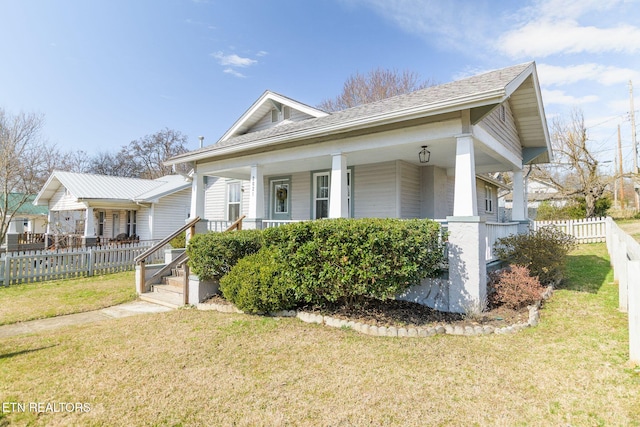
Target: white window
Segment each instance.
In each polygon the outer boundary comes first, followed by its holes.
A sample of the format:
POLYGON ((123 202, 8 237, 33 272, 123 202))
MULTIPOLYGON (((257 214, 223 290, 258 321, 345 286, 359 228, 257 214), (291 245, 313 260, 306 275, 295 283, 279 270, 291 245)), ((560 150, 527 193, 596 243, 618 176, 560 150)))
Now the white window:
POLYGON ((277 122, 279 117, 279 113, 277 109, 276 110, 275 108, 271 110, 271 119, 272 123, 273 123, 277 122))
MULTIPOLYGON (((330 183, 330 171, 325 172, 318 172, 313 174, 313 219, 327 218, 329 211, 330 183)), ((349 216, 350 218, 352 216, 351 203, 352 195, 351 172, 350 168, 347 172, 347 204, 349 216)))
POLYGON ((133 210, 129 210, 128 212, 127 210, 127 220, 126 233, 130 236, 135 236, 137 232, 137 211, 133 210))
POLYGON ((240 217, 242 193, 241 182, 237 181, 227 182, 227 220, 232 221, 236 221, 240 217))
POLYGON ((485 211, 488 212, 493 212, 493 207, 494 203, 493 202, 493 188, 489 186, 485 186, 485 211))
POLYGON ((98 214, 98 236, 104 236, 105 228, 106 217, 106 213, 103 211, 99 211, 98 214))
POLYGON ((287 120, 290 119, 291 112, 289 106, 283 106, 283 120, 287 120))
POLYGON ((313 206, 314 212, 314 219, 327 218, 329 211, 329 194, 330 176, 329 172, 313 173, 313 180, 314 190, 313 188, 314 202, 313 206))

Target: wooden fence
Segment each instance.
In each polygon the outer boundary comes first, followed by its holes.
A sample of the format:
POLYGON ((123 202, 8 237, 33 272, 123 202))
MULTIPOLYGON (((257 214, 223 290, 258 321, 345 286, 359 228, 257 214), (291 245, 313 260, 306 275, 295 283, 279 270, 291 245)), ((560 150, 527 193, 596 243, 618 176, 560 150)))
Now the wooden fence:
MULTIPOLYGON (((145 251, 151 246, 151 241, 144 244, 129 244, 113 247, 70 248, 66 249, 0 253, 0 285, 8 286, 12 284, 78 277, 119 272, 134 269, 135 265, 134 259, 145 251)), ((163 262, 163 259, 150 259, 149 262, 163 262)))
POLYGON ((577 243, 589 243, 606 242, 606 218, 600 217, 602 218, 589 218, 577 220, 545 221, 535 221, 533 224, 533 229, 536 230, 548 226, 553 226, 559 229, 559 230, 576 238, 577 243))
POLYGON ((606 242, 614 272, 614 278, 619 284, 619 310, 628 314, 629 336, 629 356, 632 363, 640 364, 640 279, 640 244, 636 240, 619 228, 611 218, 606 218, 607 229, 606 233, 607 237, 606 242))

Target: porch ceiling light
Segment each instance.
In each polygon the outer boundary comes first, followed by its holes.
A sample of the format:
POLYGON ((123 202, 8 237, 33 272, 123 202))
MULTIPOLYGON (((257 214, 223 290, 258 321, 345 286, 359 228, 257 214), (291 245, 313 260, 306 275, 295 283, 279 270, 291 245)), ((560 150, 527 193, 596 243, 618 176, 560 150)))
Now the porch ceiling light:
POLYGON ((430 157, 431 153, 427 149, 428 146, 425 145, 421 147, 422 149, 419 153, 419 159, 420 163, 427 163, 430 161, 430 157))

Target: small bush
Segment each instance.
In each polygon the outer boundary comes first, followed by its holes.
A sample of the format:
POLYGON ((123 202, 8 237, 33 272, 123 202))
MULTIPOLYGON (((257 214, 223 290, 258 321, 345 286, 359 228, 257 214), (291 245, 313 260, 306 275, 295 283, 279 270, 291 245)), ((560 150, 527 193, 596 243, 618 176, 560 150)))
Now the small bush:
POLYGON ((512 309, 518 309, 526 305, 530 305, 541 299, 544 288, 537 277, 532 277, 528 268, 520 265, 511 265, 509 269, 503 270, 490 274, 492 291, 490 295, 491 302, 496 305, 503 305, 512 309))
POLYGON ((172 248, 176 249, 185 248, 186 246, 186 232, 185 232, 181 234, 172 239, 169 243, 172 248))
POLYGON ((197 234, 190 240, 187 249, 191 271, 203 280, 219 279, 229 272, 234 265, 243 257, 257 252, 263 246, 263 238, 261 230, 242 230, 230 232, 213 232, 205 234, 197 234))
POLYGON ((240 259, 230 272, 220 279, 220 289, 224 297, 233 303, 240 309, 249 313, 255 313, 270 312, 289 309, 296 306, 293 287, 282 273, 287 268, 277 261, 273 249, 263 248, 258 252, 240 259))
POLYGON ((559 283, 562 279, 568 253, 576 246, 575 239, 552 226, 548 226, 526 234, 518 234, 498 239, 494 249, 496 256, 502 261, 527 267, 533 276, 537 276, 543 285, 550 285, 559 283))
POLYGON ((444 258, 443 246, 439 239, 440 224, 427 220, 368 219, 337 219, 296 223, 264 231, 266 245, 277 250, 277 256, 288 265, 287 274, 295 287, 296 296, 303 302, 322 305, 326 303, 341 302, 352 304, 366 297, 382 299, 391 298, 427 277, 437 275, 444 258))

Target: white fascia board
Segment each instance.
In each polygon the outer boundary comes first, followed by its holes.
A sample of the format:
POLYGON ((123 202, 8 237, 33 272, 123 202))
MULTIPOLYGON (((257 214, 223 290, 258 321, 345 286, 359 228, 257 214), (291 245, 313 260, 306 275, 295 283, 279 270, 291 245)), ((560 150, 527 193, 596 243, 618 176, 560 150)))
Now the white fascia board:
POLYGON ((48 205, 48 203, 51 198, 62 184, 56 175, 56 171, 54 171, 47 180, 41 189, 32 203, 37 206, 41 206, 48 205), (45 194, 50 191, 52 193, 45 199, 45 194), (54 180, 57 181, 57 185, 54 184, 54 180))
MULTIPOLYGON (((505 92, 502 88, 477 94, 462 98, 452 99, 442 102, 424 105, 403 110, 355 119, 350 121, 323 127, 303 130, 254 141, 244 144, 234 145, 210 151, 198 153, 191 156, 181 158, 179 163, 202 160, 213 157, 235 153, 256 148, 287 142, 291 140, 296 140, 328 135, 335 133, 364 129, 369 127, 389 124, 403 120, 408 120, 456 111, 473 108, 488 104, 505 101, 505 92)), ((164 164, 171 165, 179 162, 169 160, 164 164)))
POLYGON ((553 162, 554 160, 553 152, 547 124, 545 112, 538 77, 535 71, 535 63, 531 63, 534 70, 532 74, 539 112, 541 119, 541 125, 543 129, 545 139, 549 158, 549 162, 553 162))
POLYGON ((315 109, 304 104, 292 100, 267 90, 262 94, 258 100, 253 103, 251 107, 244 113, 220 139, 220 141, 224 141, 230 138, 240 128, 267 102, 273 102, 286 105, 306 113, 315 117, 323 117, 328 115, 328 114, 320 110, 315 109))

